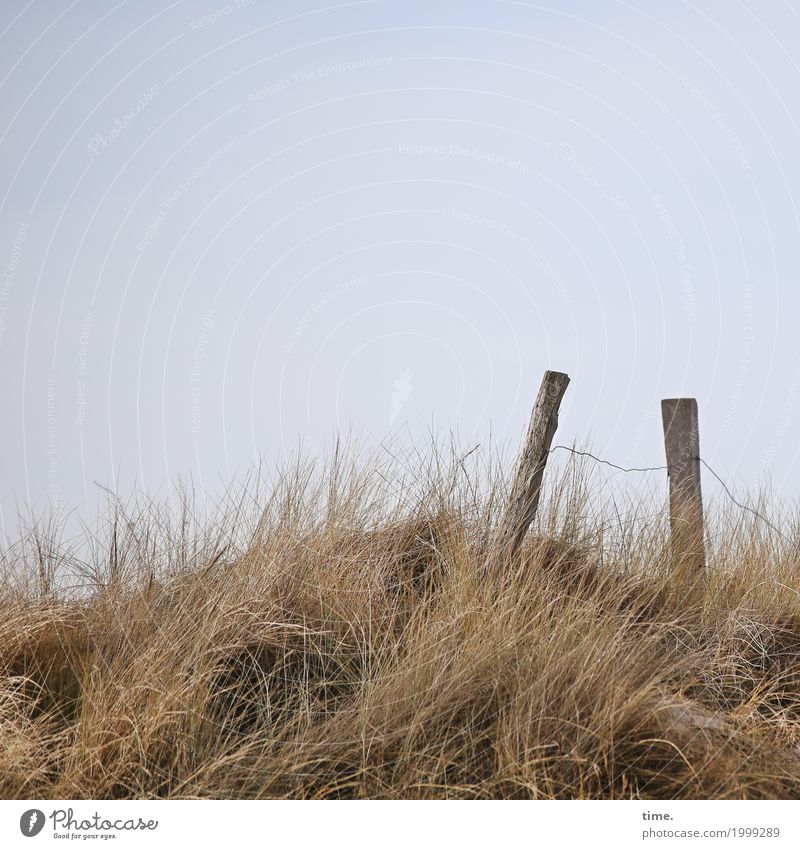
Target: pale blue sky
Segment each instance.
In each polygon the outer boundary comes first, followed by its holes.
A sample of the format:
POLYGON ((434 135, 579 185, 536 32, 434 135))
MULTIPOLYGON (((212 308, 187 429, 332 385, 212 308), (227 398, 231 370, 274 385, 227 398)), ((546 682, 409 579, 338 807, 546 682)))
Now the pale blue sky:
POLYGON ((770 474, 776 493, 793 497, 800 489, 800 392, 798 160, 800 10, 785 2, 558 2, 292 2, 4 2, 0 19, 0 342, 2 522, 13 522, 17 502, 79 506, 96 498, 94 483, 153 491, 188 473, 209 490, 248 468, 259 454, 274 460, 305 443, 323 446, 335 429, 353 429, 373 444, 390 434, 422 439, 427 427, 456 428, 464 439, 519 439, 545 367, 569 372, 573 381, 564 402, 558 441, 587 441, 613 461, 643 466, 663 461, 659 399, 693 395, 700 401, 702 454, 731 482, 747 488, 770 474))

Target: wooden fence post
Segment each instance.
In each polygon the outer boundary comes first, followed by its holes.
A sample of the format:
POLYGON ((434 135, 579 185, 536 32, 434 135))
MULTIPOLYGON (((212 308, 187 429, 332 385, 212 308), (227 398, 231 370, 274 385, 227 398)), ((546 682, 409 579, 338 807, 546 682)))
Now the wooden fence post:
POLYGON ((698 410, 697 402, 694 398, 663 399, 661 404, 669 485, 669 503, 672 545, 673 553, 680 565, 701 570, 705 564, 703 511, 701 489, 698 410))
POLYGON ((533 409, 526 438, 518 459, 509 499, 490 546, 486 570, 510 563, 516 555, 529 527, 537 512, 543 475, 552 442, 558 423, 558 412, 560 404, 569 382, 569 377, 563 373, 546 371, 533 409))

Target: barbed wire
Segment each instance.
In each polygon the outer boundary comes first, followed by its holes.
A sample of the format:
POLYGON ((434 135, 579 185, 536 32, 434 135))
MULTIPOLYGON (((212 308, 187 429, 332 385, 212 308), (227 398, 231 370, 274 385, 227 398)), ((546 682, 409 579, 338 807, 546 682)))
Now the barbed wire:
POLYGON ((699 457, 697 458, 702 464, 716 479, 721 485, 724 491, 732 502, 738 507, 751 513, 760 519, 774 531, 783 539, 784 535, 768 518, 753 508, 738 501, 733 495, 724 481, 710 465, 702 458, 699 457))
MULTIPOLYGON (((701 457, 693 457, 706 468, 721 485, 725 493, 734 505, 743 510, 749 512, 762 521, 782 539, 786 538, 779 528, 760 512, 736 499, 725 482, 715 470, 701 457)), ((587 457, 605 465, 626 473, 631 472, 644 472, 667 471, 667 465, 646 467, 624 467, 601 458, 587 451, 581 451, 565 445, 557 445, 550 448, 548 453, 552 453, 557 450, 564 450, 572 454, 587 457)))
POLYGON ((563 445, 556 445, 551 448, 549 454, 560 449, 565 450, 573 454, 588 457, 598 462, 609 466, 624 472, 640 472, 663 471, 667 470, 667 466, 639 467, 624 467, 600 458, 589 452, 579 450, 563 445))

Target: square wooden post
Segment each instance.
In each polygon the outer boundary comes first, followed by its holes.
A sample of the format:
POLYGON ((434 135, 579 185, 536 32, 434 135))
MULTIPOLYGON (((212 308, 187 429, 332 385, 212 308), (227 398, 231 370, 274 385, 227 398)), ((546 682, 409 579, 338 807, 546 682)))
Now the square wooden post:
POLYGON ((692 398, 663 399, 661 404, 669 485, 669 502, 672 549, 678 564, 693 569, 701 569, 705 566, 704 527, 701 487, 698 408, 697 401, 692 398))

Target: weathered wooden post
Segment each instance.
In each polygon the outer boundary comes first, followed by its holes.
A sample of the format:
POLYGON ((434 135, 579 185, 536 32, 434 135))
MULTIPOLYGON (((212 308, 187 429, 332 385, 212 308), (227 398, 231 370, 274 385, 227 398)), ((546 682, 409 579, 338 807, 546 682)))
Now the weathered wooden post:
POLYGON ((518 459, 508 503, 498 524, 493 541, 489 548, 486 570, 496 571, 498 567, 510 563, 517 553, 529 527, 536 514, 540 496, 542 479, 553 437, 557 428, 559 407, 569 382, 567 374, 551 371, 546 371, 533 409, 526 438, 518 459))
POLYGON ((661 403, 669 486, 669 506, 673 555, 680 565, 694 569, 701 569, 705 566, 703 509, 702 504, 699 443, 698 407, 695 399, 691 398, 663 399, 661 403))

